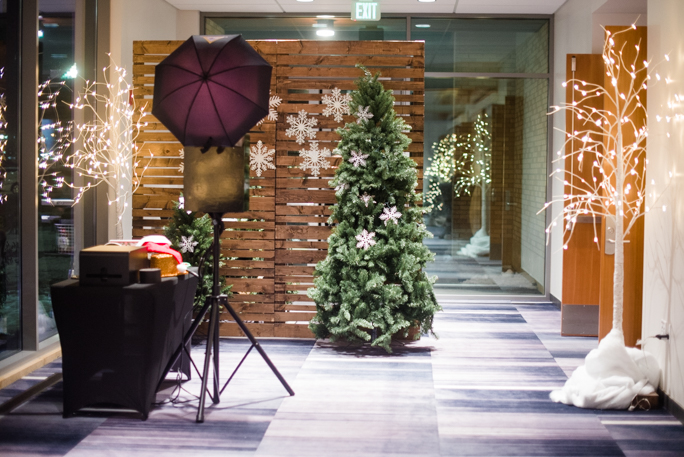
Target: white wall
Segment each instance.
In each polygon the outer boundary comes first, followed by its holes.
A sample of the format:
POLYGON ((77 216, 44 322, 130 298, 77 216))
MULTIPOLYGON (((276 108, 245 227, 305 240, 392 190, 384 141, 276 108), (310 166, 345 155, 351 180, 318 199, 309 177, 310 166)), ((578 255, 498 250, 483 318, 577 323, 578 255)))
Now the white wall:
POLYGON ((642 334, 644 339, 665 330, 670 334, 670 341, 646 340, 646 349, 657 356, 662 370, 662 390, 680 406, 684 406, 684 174, 684 119, 670 122, 656 122, 655 116, 673 112, 666 105, 672 101, 676 112, 684 113, 684 105, 673 98, 675 94, 684 96, 684 33, 681 22, 684 15, 684 0, 648 0, 648 54, 653 63, 663 60, 663 55, 668 52, 672 61, 658 70, 663 76, 669 76, 675 81, 671 84, 652 84, 648 91, 649 134, 647 155, 649 162, 647 171, 648 193, 655 191, 660 200, 654 203, 652 196, 647 200, 653 208, 646 216, 645 227, 643 318, 642 334), (661 321, 665 321, 667 328, 663 329, 661 321), (661 210, 664 204, 667 211, 661 210))
MULTIPOLYGON (((115 62, 127 69, 128 81, 131 82, 132 66, 132 42, 138 40, 184 40, 195 34, 199 34, 199 11, 179 11, 164 0, 111 0, 110 41, 110 52, 115 62)), ((124 222, 124 238, 131 238, 132 229, 131 225, 132 215, 131 211, 132 201, 128 200, 129 206, 123 218, 124 222)), ((109 219, 113 222, 116 217, 112 212, 109 219)), ((114 236, 110 227, 110 239, 114 236)))

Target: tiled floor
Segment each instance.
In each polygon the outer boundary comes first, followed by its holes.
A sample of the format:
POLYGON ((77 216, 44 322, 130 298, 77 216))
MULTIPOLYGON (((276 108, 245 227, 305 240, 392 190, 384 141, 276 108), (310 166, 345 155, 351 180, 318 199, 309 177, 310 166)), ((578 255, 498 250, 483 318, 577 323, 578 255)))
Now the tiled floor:
MULTIPOLYGON (((5 456, 206 456, 563 456, 684 456, 684 427, 664 410, 645 412, 599 412, 550 403, 548 391, 561 386, 586 353, 597 344, 595 340, 559 337, 560 313, 551 305, 508 303, 462 303, 446 293, 437 295, 444 309, 434 324, 440 339, 423 337, 419 342, 395 346, 392 356, 381 350, 301 340, 260 340, 267 352, 297 393, 290 398, 257 354, 251 355, 217 405, 209 406, 205 424, 195 424, 197 380, 185 383, 180 398, 188 403, 164 404, 154 409, 146 423, 129 413, 89 413, 65 420, 61 418, 61 382, 7 416, 0 418, 0 455, 5 456)), ((247 348, 244 340, 222 340, 221 359, 225 377, 247 348)), ((43 369, 42 377, 59 368, 59 362, 43 369)), ((157 397, 161 401, 169 398, 171 386, 157 397)), ((201 362, 203 348, 197 347, 193 354, 201 362)), ((0 402, 9 391, 0 391, 0 402)))

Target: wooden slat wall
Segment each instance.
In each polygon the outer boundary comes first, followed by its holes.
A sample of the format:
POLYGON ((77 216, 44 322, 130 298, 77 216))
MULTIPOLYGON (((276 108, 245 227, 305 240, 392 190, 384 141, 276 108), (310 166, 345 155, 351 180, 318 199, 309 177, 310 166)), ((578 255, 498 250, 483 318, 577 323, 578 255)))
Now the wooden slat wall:
MULTIPOLYGON (((223 235, 222 252, 228 259, 221 271, 233 287, 231 302, 256 336, 295 337, 313 337, 307 326, 316 309, 306 294, 306 289, 312 286, 315 263, 325 258, 331 228, 326 222, 337 199, 329 184, 341 159, 337 157, 330 158, 331 167, 316 176, 299 168, 299 151, 310 146, 309 142, 300 145, 285 133, 290 126, 285 119, 303 109, 318 120, 316 139, 322 148, 334 149, 339 137, 334 130, 356 119, 346 115, 341 123, 323 115, 322 97, 333 89, 353 90, 361 71, 353 66, 363 63, 373 72, 380 71, 385 89, 393 89, 396 100, 395 109, 411 127, 409 152, 418 165, 419 179, 418 188, 422 190, 424 103, 424 44, 419 42, 366 41, 362 42, 294 41, 250 41, 251 45, 274 67, 270 91, 282 98, 277 121, 266 121, 250 133, 251 145, 260 140, 270 149, 276 149, 276 170, 266 170, 259 178, 251 171, 249 212, 224 215, 227 230, 223 235)), ((144 119, 148 124, 139 135, 140 167, 150 162, 133 202, 133 235, 137 237, 161 232, 182 189, 183 176, 179 170, 181 145, 152 115, 144 119)), ((152 103, 155 65, 179 46, 183 41, 135 41, 134 46, 133 84, 136 103, 152 103)), ((225 336, 240 335, 237 325, 227 320, 221 324, 221 334, 225 336)))

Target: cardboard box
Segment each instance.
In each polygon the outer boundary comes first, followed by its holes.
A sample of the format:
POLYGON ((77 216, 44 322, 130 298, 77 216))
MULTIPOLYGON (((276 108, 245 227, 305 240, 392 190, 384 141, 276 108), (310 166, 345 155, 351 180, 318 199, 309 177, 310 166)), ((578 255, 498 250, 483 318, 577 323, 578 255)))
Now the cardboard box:
POLYGON ((146 247, 134 246, 123 246, 102 245, 84 249, 79 253, 80 271, 79 279, 81 285, 125 286, 138 282, 138 271, 143 268, 149 268, 150 264, 146 247))

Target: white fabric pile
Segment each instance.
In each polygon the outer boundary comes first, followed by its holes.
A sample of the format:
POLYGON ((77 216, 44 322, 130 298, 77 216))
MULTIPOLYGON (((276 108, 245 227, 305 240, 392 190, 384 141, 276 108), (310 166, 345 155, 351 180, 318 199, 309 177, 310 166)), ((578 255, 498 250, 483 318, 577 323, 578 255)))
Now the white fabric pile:
POLYGON ((585 359, 585 365, 577 368, 561 390, 551 391, 550 398, 554 401, 583 408, 604 409, 628 409, 633 399, 639 394, 645 395, 655 392, 659 381, 659 368, 655 357, 649 353, 635 348, 629 348, 624 345, 624 337, 621 331, 614 329, 599 343, 598 348, 591 351, 585 359))
POLYGON ((469 244, 459 250, 458 254, 474 258, 481 256, 488 255, 490 250, 490 237, 486 233, 483 227, 470 238, 469 244))

